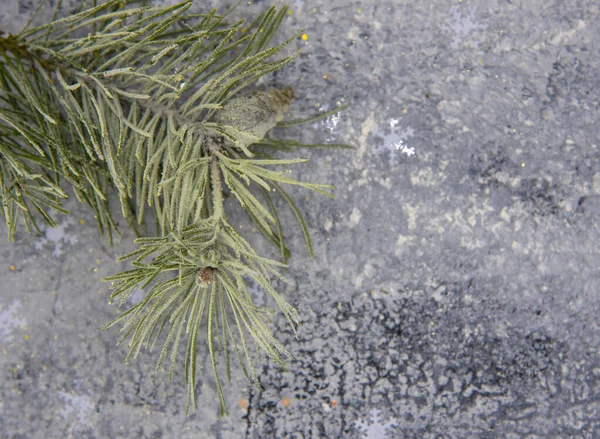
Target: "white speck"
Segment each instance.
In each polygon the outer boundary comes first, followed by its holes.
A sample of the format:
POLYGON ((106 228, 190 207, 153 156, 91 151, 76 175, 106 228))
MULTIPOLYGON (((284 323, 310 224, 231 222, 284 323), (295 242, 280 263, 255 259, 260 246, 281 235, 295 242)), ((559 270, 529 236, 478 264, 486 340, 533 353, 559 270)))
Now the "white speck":
POLYGON ((398 426, 394 421, 385 422, 380 418, 381 412, 376 409, 372 409, 370 412, 371 419, 366 422, 361 421, 357 421, 356 424, 357 429, 363 430, 363 437, 366 437, 368 439, 384 439, 388 437, 387 430, 391 427, 398 426))
POLYGON ((415 154, 415 148, 413 147, 408 147, 408 146, 404 144, 403 140, 399 140, 401 141, 394 143, 395 149, 401 151, 399 152, 405 154, 409 157, 410 157, 415 154))
POLYGON ((446 30, 455 33, 451 44, 453 48, 458 48, 466 36, 474 30, 487 28, 488 26, 475 21, 475 14, 473 10, 469 9, 466 11, 460 11, 460 6, 454 6, 449 10, 453 20, 451 26, 445 24, 441 26, 446 30))
POLYGON ((409 137, 414 136, 414 130, 410 127, 397 131, 396 128, 399 124, 399 119, 392 118, 389 123, 391 128, 391 133, 386 134, 379 130, 375 132, 378 135, 383 137, 384 141, 384 148, 390 151, 397 151, 410 157, 416 154, 415 148, 409 146, 405 143, 409 137))
MULTIPOLYGON (((331 142, 335 140, 334 138, 337 133, 338 135, 338 130, 337 130, 340 119, 339 113, 335 113, 322 120, 317 122, 312 126, 316 129, 321 129, 331 135, 331 137, 326 138, 326 142, 331 142)), ((324 112, 328 111, 328 106, 324 106, 319 109, 320 112, 324 112)))
POLYGON ((324 228, 326 232, 330 232, 332 228, 333 224, 332 220, 328 218, 325 220, 324 227, 324 228))
POLYGON ((356 207, 354 207, 350 216, 349 226, 352 228, 356 226, 360 221, 362 215, 360 210, 356 207))
POLYGON ((58 397, 66 404, 60 412, 60 414, 65 420, 72 413, 74 412, 80 422, 85 421, 90 413, 93 411, 93 402, 89 396, 66 393, 67 392, 58 391, 58 397))
POLYGON ((431 295, 432 298, 437 302, 441 302, 446 296, 447 290, 446 286, 442 285, 437 288, 431 295))
POLYGON ((12 334, 15 329, 24 329, 26 322, 18 313, 19 308, 21 308, 21 303, 15 300, 11 302, 7 309, 0 311, 0 336, 2 336, 0 341, 5 342, 9 342, 13 340, 12 334))
MULTIPOLYGON (((52 242, 54 246, 51 254, 55 257, 60 257, 64 252, 63 247, 65 243, 73 245, 73 244, 77 243, 77 237, 74 235, 68 235, 64 232, 69 226, 73 225, 73 220, 69 217, 62 217, 65 219, 56 228, 48 227, 44 232, 44 236, 34 243, 34 248, 37 250, 41 250, 47 242, 52 242)), ((55 222, 56 218, 54 218, 55 222)))

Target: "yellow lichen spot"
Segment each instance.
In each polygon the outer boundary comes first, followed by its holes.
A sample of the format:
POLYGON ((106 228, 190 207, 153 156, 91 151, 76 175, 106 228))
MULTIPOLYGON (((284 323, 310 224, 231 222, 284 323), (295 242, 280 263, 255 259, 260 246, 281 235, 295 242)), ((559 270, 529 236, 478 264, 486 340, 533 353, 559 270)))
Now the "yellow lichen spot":
POLYGON ((309 196, 306 196, 305 199, 307 201, 309 201, 309 196))
POLYGON ((238 401, 238 403, 243 410, 246 410, 248 405, 248 401, 243 398, 240 398, 238 401))
POLYGON ((16 268, 15 265, 10 265, 9 269, 11 270, 9 271, 15 271, 16 268))
POLYGON ((243 33, 247 32, 247 30, 244 26, 242 29, 241 27, 241 32, 243 33))
POLYGON ((79 221, 80 225, 86 224, 85 223, 85 221, 86 220, 82 219, 79 221))
POLYGON ((25 334, 24 337, 25 340, 29 340, 29 335, 27 334, 25 334))
POLYGON ((303 41, 307 41, 308 39, 308 35, 305 33, 303 33, 301 37, 303 41))
POLYGON ((282 403, 283 407, 288 407, 291 403, 291 399, 287 396, 283 398, 282 403))
POLYGON ((288 15, 293 15, 293 12, 290 8, 288 11, 288 15))

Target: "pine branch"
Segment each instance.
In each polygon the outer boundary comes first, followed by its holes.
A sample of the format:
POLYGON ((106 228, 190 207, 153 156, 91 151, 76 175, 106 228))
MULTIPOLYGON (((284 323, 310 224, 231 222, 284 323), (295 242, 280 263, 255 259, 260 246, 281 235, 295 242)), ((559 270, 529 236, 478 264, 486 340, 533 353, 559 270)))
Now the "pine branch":
POLYGON ((167 7, 123 8, 123 0, 110 0, 59 19, 57 7, 53 21, 33 28, 29 24, 17 35, 0 36, 0 177, 3 212, 11 238, 21 217, 27 227, 38 229, 33 211, 55 227, 50 211, 65 212, 60 203, 67 195, 62 186, 70 186, 80 201, 93 208, 102 232, 117 231, 107 204, 112 193, 120 199, 123 215, 133 227, 142 223, 147 208, 153 209, 160 236, 136 239, 140 247, 119 260, 132 260, 133 268, 107 278, 112 284, 111 300, 121 307, 136 288, 148 289, 145 298, 105 326, 121 325, 122 341, 129 340, 129 358, 136 358, 142 348, 152 349, 163 332, 167 332, 157 365, 158 371, 170 351, 169 379, 174 371, 179 344, 186 338, 185 376, 188 388, 188 408, 195 409, 195 382, 197 347, 201 338, 206 341, 219 394, 221 414, 227 413, 219 371, 223 364, 229 380, 231 356, 235 356, 247 377, 259 386, 255 364, 262 352, 283 367, 291 355, 275 338, 270 327, 273 310, 256 306, 246 284, 252 280, 271 296, 294 330, 299 314, 273 289, 271 278, 285 280, 278 271, 285 264, 261 257, 229 223, 223 201, 229 191, 268 240, 279 250, 284 263, 290 255, 272 194, 279 193, 290 206, 301 227, 311 257, 312 247, 306 223, 282 184, 297 185, 330 197, 332 186, 298 181, 290 177, 288 167, 307 162, 303 159, 277 159, 258 151, 257 147, 291 150, 312 145, 264 138, 271 129, 280 126, 294 96, 290 87, 242 94, 257 79, 289 64, 296 54, 274 58, 300 34, 296 33, 281 45, 268 47, 272 38, 288 10, 271 8, 244 29, 244 21, 229 23, 214 10, 207 14, 189 14, 190 0, 167 7))
MULTIPOLYGON (((108 324, 105 329, 126 320, 121 330, 124 334, 122 341, 131 335, 129 358, 136 358, 143 346, 150 346, 155 326, 163 321, 170 327, 165 344, 158 359, 157 371, 168 353, 174 334, 178 334, 172 349, 170 377, 176 360, 177 348, 183 329, 182 318, 187 322, 185 331, 189 340, 196 337, 204 315, 209 319, 207 329, 212 331, 215 327, 220 330, 220 347, 225 353, 225 368, 230 369, 228 346, 233 346, 245 371, 250 370, 250 377, 258 386, 258 380, 247 334, 251 335, 257 350, 264 352, 282 366, 290 355, 276 340, 268 327, 271 311, 254 305, 246 286, 246 278, 250 278, 263 288, 275 301, 284 313, 293 329, 300 319, 296 312, 272 287, 270 281, 271 275, 283 279, 276 269, 284 264, 258 256, 252 248, 226 221, 212 217, 179 233, 173 232, 165 238, 143 238, 135 241, 142 245, 136 252, 126 255, 122 259, 134 258, 134 269, 118 274, 106 279, 113 282, 113 292, 111 298, 118 304, 124 304, 138 285, 146 286, 153 283, 153 287, 142 301, 108 324), (238 329, 237 335, 231 329, 230 318, 232 314, 238 329), (220 307, 210 306, 206 309, 207 301, 219 300, 220 307), (151 262, 143 262, 151 256, 151 262)), ((187 375, 188 385, 193 386, 195 369, 192 365, 196 356, 197 343, 188 344, 186 352, 187 375)), ((217 359, 214 351, 215 340, 209 331, 207 341, 211 351, 214 372, 218 382, 217 359)), ((222 413, 227 412, 221 387, 218 381, 222 413)), ((194 391, 192 386, 188 395, 190 407, 195 408, 194 391)), ((165 324, 161 326, 154 339, 154 344, 165 324)))

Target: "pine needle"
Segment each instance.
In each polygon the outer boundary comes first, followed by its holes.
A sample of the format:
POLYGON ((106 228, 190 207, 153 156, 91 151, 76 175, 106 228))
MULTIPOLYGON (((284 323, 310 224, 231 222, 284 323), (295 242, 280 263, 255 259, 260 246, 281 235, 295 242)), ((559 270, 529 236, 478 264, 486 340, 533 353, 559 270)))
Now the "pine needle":
POLYGON ((109 208, 109 199, 117 194, 123 215, 135 232, 149 208, 157 222, 158 236, 136 239, 138 248, 118 259, 131 261, 132 268, 104 279, 112 283, 111 301, 120 307, 140 288, 146 296, 102 328, 120 325, 121 342, 128 341, 128 358, 136 358, 142 350, 164 343, 158 356, 157 372, 168 358, 170 380, 176 367, 178 347, 185 340, 184 376, 187 382, 187 409, 195 410, 196 360, 200 339, 206 342, 216 383, 221 415, 228 414, 221 377, 231 378, 231 360, 237 360, 245 375, 259 387, 257 362, 265 355, 283 368, 292 355, 277 340, 272 331, 271 309, 257 306, 247 286, 250 281, 266 291, 294 330, 300 315, 272 286, 272 279, 286 280, 279 272, 290 257, 273 193, 279 192, 299 221, 311 258, 313 254, 307 223, 281 184, 295 185, 332 197, 329 185, 302 182, 289 176, 292 167, 303 165, 307 160, 274 158, 257 151, 256 147, 293 151, 302 147, 346 145, 309 145, 265 137, 272 128, 310 122, 342 110, 345 106, 300 122, 281 122, 294 96, 290 89, 270 89, 249 95, 245 90, 260 78, 287 65, 297 54, 277 58, 285 47, 295 42, 301 30, 279 45, 269 46, 275 33, 287 16, 287 8, 270 8, 244 28, 244 21, 225 23, 226 13, 190 14, 191 0, 165 7, 134 6, 134 2, 111 0, 62 16, 61 3, 57 1, 51 22, 33 27, 33 18, 18 35, 0 35, 0 199, 9 239, 14 239, 18 224, 39 232, 39 219, 55 228, 54 212, 67 213, 62 206, 67 186, 94 211, 100 232, 111 236, 118 231, 109 208), (233 194, 268 241, 277 248, 284 263, 260 256, 228 221, 224 198, 233 194))

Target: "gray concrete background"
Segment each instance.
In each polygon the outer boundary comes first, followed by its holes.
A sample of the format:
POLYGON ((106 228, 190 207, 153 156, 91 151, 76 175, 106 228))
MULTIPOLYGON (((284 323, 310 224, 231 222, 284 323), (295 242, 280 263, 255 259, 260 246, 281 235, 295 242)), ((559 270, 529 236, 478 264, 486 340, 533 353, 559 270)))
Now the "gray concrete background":
MULTIPOLYGON (((598 2, 545 0, 418 1, 296 1, 280 36, 305 27, 308 38, 297 61, 266 83, 292 84, 298 98, 291 111, 300 116, 350 100, 352 108, 315 126, 285 130, 281 136, 309 141, 351 142, 358 147, 350 151, 301 151, 312 160, 295 174, 301 179, 335 184, 336 201, 292 190, 307 218, 315 244, 316 260, 308 259, 291 213, 285 209, 286 232, 295 251, 287 274, 294 284, 281 290, 304 317, 296 340, 280 318, 276 335, 296 357, 286 373, 267 361, 261 368, 262 392, 251 387, 239 372, 225 389, 232 416, 219 420, 213 380, 203 348, 199 363, 209 369, 198 377, 199 408, 193 416, 184 416, 185 387, 182 373, 167 383, 165 373, 153 374, 157 353, 145 353, 129 365, 123 364, 126 346, 115 347, 117 331, 98 332, 117 312, 107 304, 109 291, 100 278, 127 267, 114 259, 133 247, 128 230, 112 249, 97 233, 91 212, 71 201, 72 213, 42 237, 19 232, 16 244, 0 243, 0 438, 437 438, 600 438, 600 370, 598 333, 600 174, 599 126, 600 78, 598 2)), ((0 26, 15 26, 31 4, 1 1, 0 26)), ((244 2, 234 14, 249 17, 271 5, 266 2, 244 2)), ((248 229, 246 219, 231 205, 232 222, 248 229)), ((231 3, 212 0, 196 5, 202 10, 231 3)))

